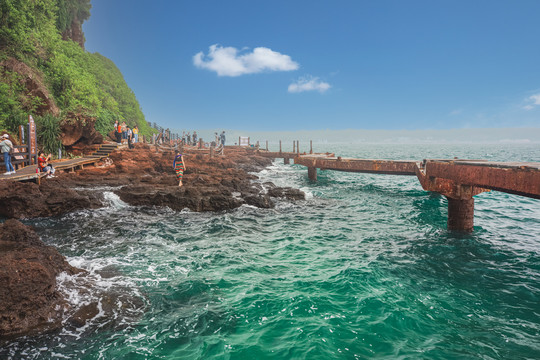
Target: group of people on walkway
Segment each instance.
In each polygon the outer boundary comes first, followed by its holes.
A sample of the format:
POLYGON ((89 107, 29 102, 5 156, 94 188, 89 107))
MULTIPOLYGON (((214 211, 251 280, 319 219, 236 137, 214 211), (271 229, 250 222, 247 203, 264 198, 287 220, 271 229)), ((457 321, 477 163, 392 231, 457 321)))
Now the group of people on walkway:
MULTIPOLYGON (((193 133, 187 132, 187 134, 184 130, 181 140, 182 140, 182 144, 187 145, 197 146, 199 139, 198 135, 196 131, 193 131, 193 133)), ((216 131, 215 134, 215 139, 209 144, 212 146, 225 146, 225 142, 226 140, 225 135, 225 131, 222 131, 219 135, 216 131)))
POLYGON ((138 142, 138 138, 139 132, 138 126, 135 126, 133 129, 127 126, 125 122, 120 123, 116 119, 114 126, 116 140, 118 144, 127 144, 130 149, 134 148, 133 144, 138 142))
POLYGON ((221 134, 217 135, 219 134, 216 132, 215 133, 215 143, 214 145, 218 147, 221 146, 225 146, 226 139, 225 135, 225 131, 222 131, 221 134))
MULTIPOLYGON (((16 172, 11 161, 12 155, 14 152, 14 146, 11 140, 9 140, 9 134, 5 134, 0 137, 0 149, 3 155, 4 159, 4 164, 6 168, 4 175, 8 175, 15 174, 16 172)), ((45 172, 48 178, 54 177, 55 170, 53 166, 49 162, 51 158, 51 154, 45 155, 43 151, 38 152, 38 166, 39 172, 45 172)))
POLYGON ((186 134, 185 130, 182 135, 182 143, 186 145, 189 145, 196 146, 198 141, 198 136, 196 131, 193 131, 193 135, 189 132, 186 134))

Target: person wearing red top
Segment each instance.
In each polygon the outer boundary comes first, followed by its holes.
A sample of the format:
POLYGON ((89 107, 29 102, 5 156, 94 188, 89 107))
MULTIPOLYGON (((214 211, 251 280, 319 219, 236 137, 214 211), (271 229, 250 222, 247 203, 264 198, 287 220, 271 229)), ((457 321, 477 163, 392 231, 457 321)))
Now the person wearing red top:
POLYGON ((46 157, 43 151, 39 152, 38 162, 38 166, 41 172, 46 172, 47 174, 47 178, 51 178, 55 177, 54 175, 55 171, 54 167, 50 164, 47 162, 51 159, 51 154, 50 154, 46 157))

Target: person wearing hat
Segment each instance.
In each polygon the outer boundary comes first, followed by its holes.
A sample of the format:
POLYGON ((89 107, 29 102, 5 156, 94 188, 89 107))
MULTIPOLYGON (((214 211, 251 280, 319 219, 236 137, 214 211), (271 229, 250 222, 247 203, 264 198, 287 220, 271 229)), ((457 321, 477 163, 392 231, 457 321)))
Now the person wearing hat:
POLYGON ((13 143, 9 140, 9 136, 8 134, 4 134, 1 138, 0 145, 0 149, 3 154, 6 171, 4 174, 5 175, 15 174, 15 171, 11 162, 11 152, 13 149, 13 143))

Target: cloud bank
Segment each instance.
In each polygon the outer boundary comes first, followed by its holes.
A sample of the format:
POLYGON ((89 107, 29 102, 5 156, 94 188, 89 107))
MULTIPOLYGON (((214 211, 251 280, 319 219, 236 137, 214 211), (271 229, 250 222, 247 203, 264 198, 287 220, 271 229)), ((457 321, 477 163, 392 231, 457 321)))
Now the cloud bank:
POLYGON ((289 85, 288 92, 293 93, 298 93, 308 91, 318 91, 321 93, 323 93, 329 89, 331 85, 325 82, 321 81, 318 77, 307 76, 298 79, 297 81, 289 85))
POLYGON ((209 47, 209 51, 206 56, 202 51, 193 56, 193 62, 196 67, 209 70, 216 72, 218 76, 228 76, 232 77, 268 71, 290 71, 299 69, 299 64, 292 60, 290 56, 279 53, 268 48, 262 47, 254 48, 252 52, 243 52, 233 47, 223 47, 216 44, 209 47))

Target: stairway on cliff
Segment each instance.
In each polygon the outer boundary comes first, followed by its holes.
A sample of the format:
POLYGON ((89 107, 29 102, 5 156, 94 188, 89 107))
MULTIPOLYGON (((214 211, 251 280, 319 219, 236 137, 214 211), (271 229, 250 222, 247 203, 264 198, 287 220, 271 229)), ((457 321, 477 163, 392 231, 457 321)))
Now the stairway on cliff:
POLYGON ((112 144, 101 144, 99 148, 93 153, 92 154, 87 156, 87 157, 92 158, 99 158, 108 157, 112 152, 116 150, 118 146, 117 146, 116 142, 112 144))

